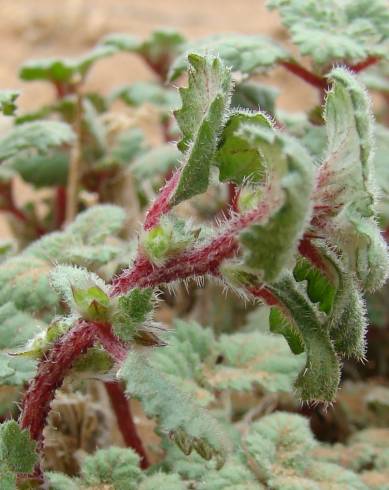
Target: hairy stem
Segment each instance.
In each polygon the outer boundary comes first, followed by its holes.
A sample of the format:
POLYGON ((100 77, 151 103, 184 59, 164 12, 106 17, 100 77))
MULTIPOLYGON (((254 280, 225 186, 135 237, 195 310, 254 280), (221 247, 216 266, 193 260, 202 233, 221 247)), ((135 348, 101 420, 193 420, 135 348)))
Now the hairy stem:
POLYGON ((152 204, 146 215, 144 226, 144 230, 149 230, 158 224, 161 217, 163 215, 170 211, 171 207, 170 203, 170 199, 175 189, 179 179, 181 173, 181 169, 177 169, 166 183, 155 200, 152 204))
POLYGON ((115 413, 116 419, 124 441, 127 447, 132 447, 140 457, 140 465, 142 469, 147 469, 150 465, 149 461, 141 440, 137 432, 135 423, 134 423, 130 407, 129 402, 124 393, 122 386, 117 382, 106 382, 105 385, 113 409, 115 413))
POLYGON ((41 447, 43 439, 43 431, 50 408, 51 403, 54 398, 56 389, 62 385, 65 376, 77 358, 84 353, 92 346, 95 340, 96 325, 81 320, 75 327, 57 341, 49 352, 46 357, 41 360, 38 366, 37 374, 29 386, 23 400, 21 416, 19 422, 21 427, 29 430, 32 439, 36 441, 41 447))
POLYGON ((82 152, 82 115, 83 111, 82 106, 82 96, 78 87, 76 93, 77 100, 76 107, 76 115, 74 125, 74 129, 77 136, 76 141, 72 149, 70 156, 70 162, 67 188, 66 215, 66 223, 73 221, 77 213, 78 207, 78 195, 80 180, 80 176, 82 152))
POLYGON ((253 223, 265 220, 280 205, 279 198, 274 198, 269 187, 268 192, 264 192, 263 201, 254 209, 244 214, 232 218, 216 238, 198 248, 194 248, 183 252, 177 256, 170 259, 164 264, 160 266, 151 263, 146 257, 139 255, 135 260, 132 268, 124 271, 113 281, 112 295, 116 296, 125 293, 133 287, 153 287, 161 284, 168 283, 181 279, 209 274, 217 275, 219 267, 223 260, 233 257, 238 251, 238 243, 235 237, 242 230, 253 223))

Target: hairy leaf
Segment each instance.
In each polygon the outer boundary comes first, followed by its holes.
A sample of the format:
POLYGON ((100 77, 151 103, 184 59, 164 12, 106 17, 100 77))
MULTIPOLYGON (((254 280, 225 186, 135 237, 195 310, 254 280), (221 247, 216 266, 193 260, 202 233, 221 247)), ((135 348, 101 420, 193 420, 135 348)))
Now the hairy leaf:
POLYGON ((164 87, 157 83, 153 82, 136 82, 131 85, 122 87, 116 90, 112 96, 115 99, 119 98, 125 102, 129 106, 137 107, 147 103, 153 104, 154 105, 165 111, 170 111, 178 107, 180 102, 177 91, 164 87))
POLYGON ((222 182, 231 181, 240 184, 249 179, 251 181, 257 181, 264 177, 266 161, 264 163, 260 148, 254 145, 244 137, 240 131, 245 124, 252 124, 271 128, 271 123, 267 117, 262 113, 237 112, 232 114, 227 122, 220 139, 219 148, 215 157, 215 165, 219 166, 220 173, 219 177, 222 182))
POLYGON ((89 52, 78 58, 54 58, 34 60, 29 61, 23 64, 20 69, 19 75, 21 79, 26 81, 43 80, 54 82, 74 83, 78 81, 76 77, 84 77, 95 62, 101 59, 112 55, 118 50, 111 46, 98 46, 89 52))
POLYGON ((206 460, 215 457, 219 465, 223 464, 228 443, 222 436, 215 420, 198 406, 185 394, 180 392, 177 387, 149 363, 143 355, 132 350, 119 372, 119 377, 125 381, 127 393, 132 396, 141 400, 144 410, 149 417, 157 417, 161 430, 169 435, 186 455, 194 449, 206 460))
POLYGON ((63 185, 62 186, 66 185, 69 165, 69 156, 67 153, 58 151, 59 152, 51 152, 47 155, 37 155, 23 154, 12 159, 9 164, 9 167, 13 169, 27 182, 39 188, 63 185))
POLYGON ((123 51, 135 52, 141 55, 152 68, 164 79, 171 63, 177 55, 182 51, 182 47, 185 43, 185 39, 181 34, 174 30, 170 29, 160 29, 151 33, 149 37, 142 42, 133 36, 125 34, 115 34, 107 36, 103 41, 104 44, 111 46, 123 51))
POLYGON ((187 69, 188 53, 195 53, 202 56, 206 54, 212 54, 220 57, 224 64, 231 67, 233 71, 237 71, 246 74, 250 74, 262 69, 270 68, 278 61, 288 56, 284 49, 271 40, 261 36, 254 35, 224 34, 220 34, 204 38, 186 45, 181 55, 175 60, 170 69, 168 76, 170 80, 175 80, 187 69))
POLYGON ((16 100, 20 94, 18 91, 12 90, 0 90, 0 112, 4 114, 5 116, 9 116, 13 115, 17 108, 16 104, 15 103, 16 100))
POLYGON ((389 37, 389 14, 385 0, 350 0, 323 2, 318 2, 314 0, 269 0, 268 5, 279 10, 283 24, 290 30, 293 42, 298 45, 301 54, 311 56, 315 63, 319 65, 326 65, 347 61, 351 63, 360 61, 370 56, 386 56, 389 37))
POLYGON ((153 310, 153 291, 149 288, 144 289, 134 288, 125 295, 119 297, 116 310, 113 317, 112 324, 114 333, 122 340, 127 342, 133 339, 137 328, 148 319, 150 318, 150 315, 153 310))
POLYGON ((109 289, 102 279, 95 274, 88 271, 88 270, 68 265, 59 265, 50 272, 50 283, 53 288, 69 306, 74 313, 90 321, 101 320, 106 321, 110 304, 109 297, 109 289))
POLYGON ((244 82, 237 85, 233 93, 231 101, 231 107, 238 109, 246 109, 256 111, 260 110, 273 116, 275 112, 275 101, 278 95, 278 90, 273 87, 251 82, 244 82))
POLYGON ((65 144, 71 144, 74 140, 74 134, 70 126, 64 123, 55 121, 38 121, 24 124, 12 129, 10 133, 0 141, 0 160, 8 159, 23 151, 29 151, 41 153, 46 153, 50 148, 59 147, 65 144))
POLYGON ((241 136, 257 148, 262 157, 266 171, 271 183, 273 196, 279 193, 281 204, 276 212, 263 224, 254 224, 240 234, 240 240, 244 247, 246 265, 259 272, 265 281, 270 282, 275 280, 285 267, 289 266, 293 262, 297 247, 298 241, 309 221, 311 213, 311 196, 313 185, 314 168, 311 158, 304 149, 294 140, 284 135, 262 126, 247 124, 240 132, 241 136))
POLYGON ((303 340, 307 357, 306 365, 300 373, 296 383, 296 388, 299 396, 304 400, 318 400, 330 402, 334 399, 340 378, 340 366, 327 327, 305 295, 298 287, 290 275, 286 274, 278 281, 268 288, 277 296, 289 312, 290 320, 299 332, 303 340))
POLYGON ((127 448, 112 447, 108 449, 100 449, 93 455, 89 455, 85 458, 81 468, 81 475, 83 484, 87 487, 91 487, 95 488, 101 485, 111 485, 116 490, 136 490, 142 477, 142 473, 139 467, 139 457, 132 449, 127 448))
POLYGON ((16 421, 11 420, 0 425, 0 462, 8 467, 12 471, 16 473, 28 473, 32 471, 37 461, 37 455, 35 451, 35 442, 31 440, 27 430, 21 430, 16 421))
POLYGON ((182 100, 182 108, 174 113, 183 136, 178 146, 182 152, 186 152, 179 181, 170 202, 175 205, 198 194, 203 192, 207 189, 209 181, 210 167, 216 150, 220 132, 224 123, 226 111, 228 111, 231 87, 231 79, 230 72, 222 63, 220 59, 208 56, 204 57, 190 53, 188 59, 190 64, 189 75, 189 84, 187 88, 181 88, 180 93, 182 100))
POLYGON ((375 220, 375 189, 373 159, 373 123, 370 115, 369 100, 363 88, 352 74, 341 68, 336 68, 328 75, 333 82, 333 86, 327 97, 325 109, 325 115, 328 138, 328 146, 327 155, 320 169, 319 190, 315 195, 317 205, 326 210, 322 220, 319 213, 319 225, 326 226, 333 242, 341 248, 350 269, 356 272, 359 279, 367 290, 373 290, 384 284, 389 268, 389 261, 386 246, 375 220))

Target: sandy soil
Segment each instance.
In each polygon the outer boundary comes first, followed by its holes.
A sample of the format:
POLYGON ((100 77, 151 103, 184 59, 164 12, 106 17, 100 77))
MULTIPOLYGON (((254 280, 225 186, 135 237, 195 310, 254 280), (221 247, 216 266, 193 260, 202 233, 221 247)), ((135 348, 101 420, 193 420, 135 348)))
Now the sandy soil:
MULTIPOLYGON (((146 36, 154 29, 160 27, 175 27, 191 39, 214 33, 227 32, 236 32, 250 34, 260 33, 272 36, 282 40, 284 36, 277 14, 266 10, 264 0, 199 0, 193 1, 169 0, 0 0, 0 12, 2 20, 1 40, 0 87, 20 88, 23 93, 20 101, 23 108, 32 108, 49 99, 51 94, 44 83, 21 83, 17 77, 17 70, 21 63, 28 59, 58 55, 77 55, 90 48, 103 36, 112 32, 127 32, 142 37, 146 36)), ((121 83, 153 77, 150 72, 136 56, 124 54, 99 62, 89 77, 89 86, 105 91, 121 83)), ((301 84, 280 70, 270 77, 283 88, 280 101, 282 106, 293 110, 312 102, 312 94, 309 88, 301 90, 301 84)))

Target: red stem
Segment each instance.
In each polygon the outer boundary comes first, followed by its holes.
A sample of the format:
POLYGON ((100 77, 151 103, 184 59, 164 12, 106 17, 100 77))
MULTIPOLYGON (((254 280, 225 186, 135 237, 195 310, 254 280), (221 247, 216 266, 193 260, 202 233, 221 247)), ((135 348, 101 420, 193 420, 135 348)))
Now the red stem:
POLYGON ((116 296, 125 293, 133 287, 151 287, 181 279, 209 274, 217 275, 218 269, 222 261, 235 255, 238 249, 238 244, 235 238, 237 233, 251 224, 265 219, 280 204, 279 199, 272 200, 271 189, 269 188, 259 206, 248 212, 231 219, 224 231, 211 241, 201 247, 188 250, 178 256, 174 257, 161 266, 157 266, 151 263, 146 257, 139 255, 135 260, 132 268, 124 271, 112 282, 112 295, 116 296))
POLYGON ((377 63, 380 61, 380 58, 375 56, 371 56, 353 65, 348 65, 348 68, 352 71, 356 73, 360 72, 377 63))
POLYGON ((141 440, 137 432, 135 423, 134 423, 128 399, 126 397, 121 386, 118 382, 106 382, 105 386, 111 402, 112 407, 115 413, 119 429, 120 429, 123 439, 127 447, 130 447, 135 450, 140 457, 140 465, 142 469, 147 469, 150 465, 149 461, 141 440))
POLYGON ((265 287, 249 287, 248 290, 252 295, 261 299, 265 301, 267 305, 272 306, 282 306, 280 302, 276 296, 269 290, 265 287))
POLYGON ((23 400, 21 417, 19 421, 21 428, 25 428, 29 430, 32 439, 38 442, 38 446, 42 446, 43 440, 43 431, 50 408, 50 404, 54 398, 56 389, 62 385, 65 375, 79 356, 84 353, 94 344, 96 326, 81 320, 76 326, 56 342, 45 358, 39 362, 37 374, 29 386, 23 400))
POLYGON ((66 199, 67 197, 66 192, 66 188, 63 186, 57 186, 55 193, 55 223, 56 229, 60 229, 64 223, 66 214, 66 199))
POLYGON ((306 69, 306 68, 294 61, 282 61, 279 63, 289 71, 297 76, 302 79, 309 84, 321 90, 327 89, 329 84, 327 82, 325 78, 321 77, 306 69))
POLYGON ((300 241, 298 249, 301 255, 308 259, 311 263, 321 271, 329 278, 330 274, 326 263, 320 254, 311 241, 308 237, 304 236, 302 240, 300 241))
POLYGON ((146 215, 145 221, 143 226, 145 230, 149 230, 158 224, 161 217, 163 215, 170 211, 171 208, 170 199, 178 183, 181 171, 181 169, 177 169, 166 183, 155 200, 152 204, 146 215))

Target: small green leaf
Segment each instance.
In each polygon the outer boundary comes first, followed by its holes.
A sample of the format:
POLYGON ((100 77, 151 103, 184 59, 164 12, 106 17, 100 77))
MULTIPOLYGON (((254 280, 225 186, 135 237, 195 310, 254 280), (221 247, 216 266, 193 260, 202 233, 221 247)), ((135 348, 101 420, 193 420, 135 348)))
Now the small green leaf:
POLYGON ((171 204, 175 205, 198 194, 203 192, 207 189, 209 181, 210 167, 216 151, 220 132, 223 126, 226 112, 229 106, 231 86, 231 76, 229 71, 218 58, 190 54, 188 58, 190 66, 189 71, 189 84, 187 88, 181 88, 180 93, 182 100, 182 108, 174 113, 183 136, 177 147, 185 154, 180 179, 171 199, 171 204))
POLYGON ((244 82, 236 86, 231 99, 231 106, 237 110, 246 109, 254 111, 262 111, 270 115, 275 115, 275 101, 278 95, 278 90, 273 87, 251 82, 244 82))
POLYGON ((142 184, 151 180, 151 182, 157 182, 158 188, 162 179, 165 178, 166 174, 178 165, 181 154, 176 147, 168 143, 163 145, 150 149, 138 157, 131 166, 131 170, 140 184, 142 184))
POLYGON ((9 116, 14 115, 15 110, 16 112, 17 107, 15 103, 16 99, 18 98, 20 94, 18 91, 12 90, 0 90, 0 112, 2 112, 5 116, 9 116))
POLYGON ((83 289, 73 286, 72 289, 73 296, 76 307, 81 316, 87 320, 94 321, 103 321, 107 319, 109 310, 110 302, 108 295, 101 289, 97 286, 93 286, 87 289, 83 289))
POLYGON ((227 122, 220 139, 219 148, 215 156, 215 164, 219 167, 220 173, 219 177, 222 182, 233 182, 240 184, 249 179, 254 182, 263 179, 265 172, 263 158, 259 147, 255 146, 242 135, 239 131, 244 124, 262 125, 270 129, 271 124, 268 118, 262 113, 237 112, 232 114, 227 122))
POLYGON ((120 99, 130 106, 137 107, 147 103, 154 105, 165 111, 170 111, 178 107, 180 100, 177 91, 162 86, 155 82, 136 82, 131 85, 122 87, 116 90, 112 96, 115 99, 120 99))
POLYGON ((220 34, 206 37, 192 43, 187 44, 172 65, 169 72, 168 78, 173 81, 180 76, 187 68, 188 64, 188 53, 194 53, 202 56, 207 55, 219 56, 225 65, 232 67, 232 70, 246 74, 250 74, 260 70, 272 67, 278 61, 289 56, 285 50, 270 39, 256 35, 220 34))
POLYGON ((37 461, 36 444, 31 439, 27 430, 21 430, 17 422, 12 420, 13 421, 7 421, 0 425, 0 462, 8 467, 12 471, 16 473, 31 473, 37 461))
POLYGON ((142 250, 153 263, 158 264, 162 264, 167 259, 186 249, 194 240, 195 236, 190 222, 178 219, 173 219, 169 217, 164 217, 160 220, 160 224, 148 231, 143 233, 141 237, 140 244, 142 250))
POLYGON ((24 63, 20 69, 19 74, 20 78, 26 81, 45 80, 53 82, 74 83, 78 81, 76 77, 84 77, 95 62, 101 59, 112 55, 118 50, 111 46, 97 46, 89 52, 78 58, 56 58, 33 60, 24 63))
POLYGON ((275 307, 270 309, 269 318, 269 325, 271 333, 279 334, 283 335, 289 346, 292 352, 296 355, 300 354, 305 351, 304 343, 301 334, 295 326, 288 319, 279 308, 275 307))
POLYGON ((135 288, 125 295, 119 297, 117 306, 113 316, 113 322, 112 324, 114 332, 120 339, 126 342, 133 340, 137 328, 149 318, 154 308, 153 301, 153 290, 150 288, 143 289, 135 288))
POLYGON ((151 35, 142 42, 133 36, 125 34, 115 34, 107 36, 103 41, 104 45, 112 46, 122 51, 136 52, 141 55, 152 68, 164 79, 169 69, 171 63, 182 50, 186 39, 179 33, 172 29, 160 29, 151 33, 151 35))
POLYGON ((72 266, 62 265, 54 268, 50 273, 50 282, 52 287, 62 296, 63 300, 67 302, 73 313, 86 319, 91 321, 100 320, 105 321, 108 317, 110 308, 109 289, 101 278, 85 269, 72 266))
POLYGON ((307 281, 307 293, 310 300, 314 303, 318 303, 320 310, 328 314, 331 311, 336 293, 336 286, 330 283, 327 277, 316 268, 311 265, 305 258, 299 258, 293 271, 294 278, 298 282, 307 281))
POLYGON ((142 472, 139 466, 139 457, 132 449, 127 448, 112 447, 108 449, 100 449, 93 455, 86 456, 81 467, 81 473, 82 483, 87 487, 96 487, 102 485, 111 485, 116 490, 135 490, 139 488, 139 483, 142 478, 142 472))

